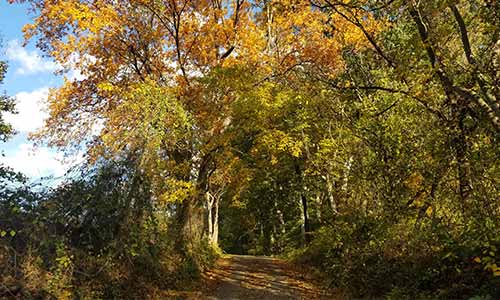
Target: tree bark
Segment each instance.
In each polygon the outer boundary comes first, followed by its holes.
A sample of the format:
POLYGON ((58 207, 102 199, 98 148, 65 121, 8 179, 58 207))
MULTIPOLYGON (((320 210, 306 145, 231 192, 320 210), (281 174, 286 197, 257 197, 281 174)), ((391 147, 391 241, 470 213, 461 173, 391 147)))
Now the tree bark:
POLYGON ((318 223, 322 224, 322 207, 323 202, 322 195, 320 191, 317 191, 316 196, 316 216, 318 223))
POLYGON ((311 238, 310 234, 311 232, 310 223, 309 219, 307 198, 303 191, 302 193, 301 191, 301 200, 303 213, 304 233, 304 240, 306 245, 310 244, 311 238))
POLYGON ((205 211, 203 205, 207 190, 208 170, 208 157, 205 157, 201 160, 196 179, 196 186, 197 192, 191 197, 182 203, 180 215, 180 240, 181 242, 180 247, 186 257, 192 260, 197 267, 201 267, 198 255, 200 253, 199 250, 203 245, 203 238, 206 233, 205 228, 205 211))
POLYGON ((180 233, 182 251, 184 251, 187 256, 190 257, 196 256, 197 249, 201 246, 201 242, 203 237, 204 219, 203 209, 200 203, 199 196, 195 196, 182 202, 180 218, 181 226, 181 235, 180 233))
POLYGON ((210 193, 208 190, 206 193, 206 204, 207 208, 208 236, 211 243, 213 243, 213 234, 214 230, 213 221, 213 217, 212 212, 213 214, 213 208, 214 198, 210 193))
POLYGON ((219 202, 220 198, 216 198, 215 200, 214 207, 214 215, 213 226, 213 230, 212 235, 213 233, 212 241, 214 245, 218 245, 218 241, 219 223, 219 202))
POLYGON ((303 228, 303 238, 305 245, 309 244, 310 240, 310 233, 311 231, 308 210, 308 206, 307 197, 304 190, 305 188, 303 181, 303 173, 300 168, 300 166, 296 162, 295 167, 296 175, 298 176, 299 184, 300 191, 299 191, 301 203, 302 216, 303 228))
POLYGON ((462 206, 462 212, 465 217, 469 209, 469 198, 472 190, 472 186, 470 181, 470 177, 469 164, 467 157, 468 147, 466 133, 466 129, 464 123, 465 113, 463 109, 458 112, 459 124, 457 130, 458 132, 454 142, 455 153, 457 161, 457 167, 459 186, 459 193, 462 206))
POLYGON ((338 213, 338 209, 337 204, 335 200, 333 188, 333 184, 331 178, 329 174, 326 174, 326 175, 327 195, 329 204, 331 209, 334 216, 335 217, 338 213))

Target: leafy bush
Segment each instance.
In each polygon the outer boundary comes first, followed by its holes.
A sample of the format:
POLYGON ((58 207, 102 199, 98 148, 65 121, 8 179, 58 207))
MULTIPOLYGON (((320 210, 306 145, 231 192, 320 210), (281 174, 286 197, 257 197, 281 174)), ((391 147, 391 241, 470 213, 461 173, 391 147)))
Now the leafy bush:
POLYGON ((441 224, 426 223, 423 228, 417 229, 404 221, 389 226, 390 222, 367 218, 349 218, 349 222, 340 219, 331 226, 322 227, 316 234, 315 238, 307 249, 295 256, 295 261, 312 265, 327 273, 332 286, 348 291, 354 297, 385 297, 389 299, 464 299, 478 295, 496 297, 500 296, 500 278, 495 272, 495 262, 499 261, 500 256, 497 250, 500 245, 500 241, 493 231, 477 226, 460 231, 451 229, 441 224))
POLYGON ((198 267, 211 265, 219 253, 207 244, 199 245, 195 264, 175 247, 176 233, 173 224, 174 220, 166 213, 165 208, 158 206, 149 192, 147 180, 137 180, 138 175, 131 166, 120 163, 107 163, 55 189, 37 191, 32 187, 5 187, 2 191, 4 197, 0 199, 0 297, 9 297, 59 299, 109 299, 142 298, 159 290, 174 289, 200 274, 198 267))

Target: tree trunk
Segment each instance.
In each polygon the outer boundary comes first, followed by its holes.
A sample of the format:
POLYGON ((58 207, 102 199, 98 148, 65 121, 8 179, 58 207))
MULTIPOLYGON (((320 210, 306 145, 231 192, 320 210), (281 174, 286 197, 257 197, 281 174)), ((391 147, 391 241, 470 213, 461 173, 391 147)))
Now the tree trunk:
POLYGON ((323 202, 322 195, 320 191, 317 191, 316 196, 316 216, 318 223, 322 224, 322 207, 323 202))
POLYGON ((307 198, 305 194, 305 187, 303 183, 303 174, 297 162, 295 166, 296 175, 298 176, 300 191, 299 191, 301 203, 302 218, 303 228, 302 230, 303 234, 303 239, 306 245, 309 244, 310 240, 310 226, 308 212, 308 207, 307 198))
POLYGON ((338 209, 337 204, 335 200, 333 188, 333 184, 332 182, 329 174, 326 174, 326 175, 327 195, 329 204, 332 211, 334 218, 338 213, 338 209))
POLYGON ((218 245, 218 241, 219 223, 218 224, 219 216, 219 202, 220 198, 218 196, 215 200, 214 207, 214 215, 213 226, 213 230, 212 235, 213 233, 212 241, 214 245, 218 245))
POLYGON ((191 197, 182 203, 179 222, 180 224, 180 245, 178 245, 183 253, 188 259, 192 260, 196 267, 201 267, 199 258, 200 248, 203 247, 203 238, 206 233, 205 228, 206 223, 205 222, 206 213, 203 204, 206 196, 208 175, 208 158, 204 157, 201 161, 196 180, 196 186, 197 192, 191 197))
POLYGON ((303 191, 301 194, 301 201, 303 209, 303 213, 304 231, 304 240, 306 245, 310 243, 311 237, 310 235, 311 231, 309 218, 308 213, 308 207, 307 198, 304 193, 303 191))
POLYGON ((464 216, 468 215, 469 209, 469 198, 471 193, 472 187, 470 181, 470 176, 469 165, 467 157, 468 148, 466 134, 466 129, 464 123, 465 116, 465 112, 463 108, 462 109, 458 108, 457 116, 459 120, 459 124, 457 130, 458 132, 454 142, 455 152, 456 150, 457 166, 459 186, 459 193, 462 206, 462 211, 464 216))
POLYGON ((262 225, 263 243, 263 251, 265 255, 270 255, 271 253, 271 245, 272 231, 272 227, 269 223, 269 220, 265 220, 263 226, 262 225))
POLYGON ((193 198, 187 199, 182 203, 180 220, 181 224, 181 235, 180 233, 182 251, 184 251, 186 255, 190 257, 196 254, 198 247, 201 246, 201 242, 203 237, 204 225, 204 215, 202 206, 200 203, 199 197, 195 196, 193 198))
POLYGON ((213 223, 213 208, 214 198, 210 193, 208 190, 206 193, 206 204, 207 208, 208 236, 211 243, 213 243, 213 228, 214 230, 213 223))
MULTIPOLYGON (((348 191, 348 186, 349 178, 353 160, 353 158, 351 155, 348 160, 345 162, 344 166, 345 168, 343 174, 343 178, 342 187, 343 197, 347 197, 348 191)), ((346 200, 346 198, 343 199, 346 200)))

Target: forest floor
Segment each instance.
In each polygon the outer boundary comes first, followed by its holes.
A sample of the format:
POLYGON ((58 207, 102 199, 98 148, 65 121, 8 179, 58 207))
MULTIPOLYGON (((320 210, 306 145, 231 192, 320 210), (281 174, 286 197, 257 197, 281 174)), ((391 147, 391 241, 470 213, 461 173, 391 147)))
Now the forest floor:
POLYGON ((225 256, 218 261, 214 269, 209 271, 204 274, 204 299, 219 300, 257 299, 262 300, 307 299, 342 299, 323 288, 317 283, 306 269, 291 265, 284 260, 268 257, 230 255, 232 256, 225 256))

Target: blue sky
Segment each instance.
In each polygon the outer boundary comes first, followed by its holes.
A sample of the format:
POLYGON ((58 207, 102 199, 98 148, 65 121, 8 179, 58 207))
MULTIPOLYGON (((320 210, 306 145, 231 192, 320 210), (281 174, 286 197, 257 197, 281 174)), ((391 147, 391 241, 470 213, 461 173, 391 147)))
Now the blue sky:
POLYGON ((58 67, 50 58, 42 57, 42 53, 34 47, 34 42, 30 42, 26 47, 21 47, 24 40, 22 30, 24 25, 31 22, 32 18, 28 13, 27 6, 18 4, 13 5, 9 4, 4 0, 0 0, 0 35, 2 39, 2 46, 0 50, 0 60, 8 61, 9 67, 4 83, 0 88, 0 92, 5 90, 7 94, 16 98, 16 103, 19 114, 15 115, 6 114, 5 118, 12 124, 18 133, 6 143, 0 143, 0 151, 5 155, 0 158, 0 163, 8 165, 18 171, 22 172, 33 180, 46 176, 52 175, 58 177, 62 176, 69 165, 73 163, 71 158, 63 162, 63 154, 43 146, 34 147, 33 143, 27 139, 28 134, 43 125, 43 121, 47 114, 43 110, 49 88, 58 87, 62 82, 62 78, 53 74, 58 67))

